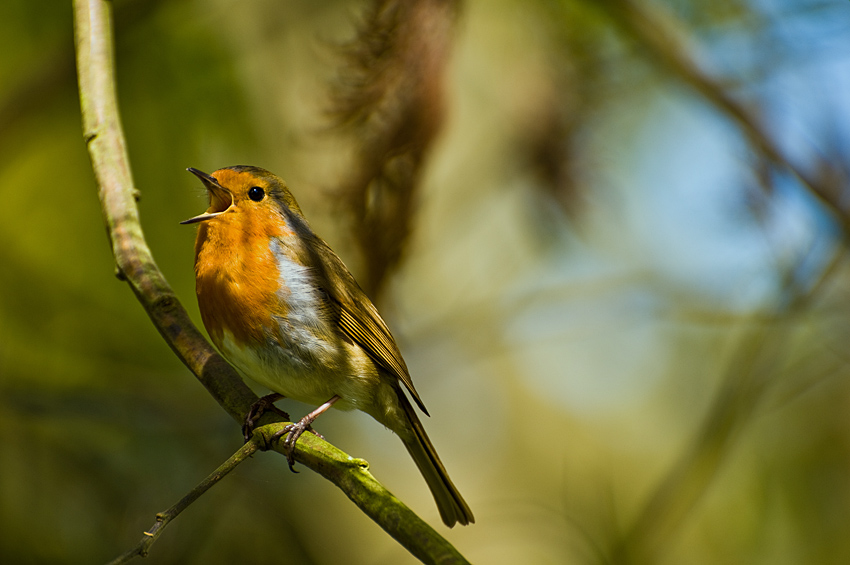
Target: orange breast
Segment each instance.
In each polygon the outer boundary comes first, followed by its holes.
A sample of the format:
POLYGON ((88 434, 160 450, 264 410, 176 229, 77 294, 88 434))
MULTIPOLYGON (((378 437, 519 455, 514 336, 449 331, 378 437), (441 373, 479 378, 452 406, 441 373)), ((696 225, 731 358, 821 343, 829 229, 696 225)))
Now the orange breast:
POLYGON ((226 329, 240 345, 261 346, 265 341, 264 329, 274 329, 272 314, 285 315, 285 306, 277 297, 279 282, 279 271, 270 247, 271 238, 281 234, 281 228, 275 222, 235 210, 200 224, 196 242, 196 290, 203 322, 215 344, 221 349, 223 333, 226 329))

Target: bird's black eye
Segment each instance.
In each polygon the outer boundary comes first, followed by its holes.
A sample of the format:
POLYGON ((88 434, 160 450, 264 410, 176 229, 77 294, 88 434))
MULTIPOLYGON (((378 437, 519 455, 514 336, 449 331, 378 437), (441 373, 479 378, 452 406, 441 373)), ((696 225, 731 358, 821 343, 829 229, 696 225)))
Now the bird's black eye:
POLYGON ((261 201, 264 198, 265 194, 264 190, 260 187, 254 186, 249 189, 248 194, 249 198, 254 201, 257 202, 261 201))

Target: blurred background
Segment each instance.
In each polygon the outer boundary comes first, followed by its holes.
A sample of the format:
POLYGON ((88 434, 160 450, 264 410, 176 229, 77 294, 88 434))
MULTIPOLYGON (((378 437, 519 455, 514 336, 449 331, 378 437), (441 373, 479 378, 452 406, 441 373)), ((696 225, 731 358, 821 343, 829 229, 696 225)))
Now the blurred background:
MULTIPOLYGON (((316 425, 331 443, 370 462, 372 473, 475 563, 850 563, 850 420, 848 263, 850 119, 850 4, 837 0, 733 0, 725 2, 606 0, 351 1, 115 0, 118 93, 145 233, 159 266, 199 325, 192 273, 194 229, 177 223, 206 209, 205 191, 185 167, 212 170, 237 163, 263 166, 285 178, 314 227, 341 256, 385 314, 432 416, 424 424, 478 523, 469 527, 443 528, 427 487, 396 437, 365 415, 332 411, 316 425)), ((173 504, 242 444, 238 427, 171 353, 124 282, 117 281, 81 130, 74 63, 71 2, 2 1, 0 10, 0 560, 4 563, 94 563, 108 561, 136 544, 157 513, 173 504)), ((328 483, 309 471, 291 475, 279 455, 256 455, 180 516, 153 547, 148 563, 409 563, 415 560, 328 483)), ((312 407, 283 401, 294 417, 312 407)))

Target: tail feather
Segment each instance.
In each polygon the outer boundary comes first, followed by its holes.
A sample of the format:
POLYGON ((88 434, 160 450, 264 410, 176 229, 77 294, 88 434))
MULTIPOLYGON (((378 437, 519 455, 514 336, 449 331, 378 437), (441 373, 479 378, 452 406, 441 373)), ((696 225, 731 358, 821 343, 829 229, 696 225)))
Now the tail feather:
POLYGON ((439 510, 442 520, 447 526, 452 527, 457 523, 467 525, 474 522, 474 517, 469 507, 449 477, 447 472, 435 450, 412 406, 402 391, 398 390, 400 404, 404 409, 414 434, 410 437, 401 436, 402 441, 419 469, 431 491, 439 510))

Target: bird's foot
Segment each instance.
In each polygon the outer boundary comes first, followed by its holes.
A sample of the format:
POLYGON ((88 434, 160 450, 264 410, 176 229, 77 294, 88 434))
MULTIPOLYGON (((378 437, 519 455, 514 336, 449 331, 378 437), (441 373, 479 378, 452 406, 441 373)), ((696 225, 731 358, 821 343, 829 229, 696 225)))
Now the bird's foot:
POLYGON ((298 473, 294 468, 294 449, 298 439, 305 431, 309 431, 318 437, 324 440, 324 437, 313 429, 311 425, 316 418, 332 406, 339 398, 336 394, 330 400, 302 418, 297 423, 289 424, 281 430, 275 433, 272 437, 272 441, 285 436, 283 445, 286 451, 286 457, 291 471, 298 473))
POLYGON ((268 411, 272 411, 283 417, 287 422, 291 419, 288 414, 274 405, 276 401, 284 398, 284 395, 277 393, 272 393, 261 398, 251 406, 245 418, 242 428, 243 436, 246 444, 250 439, 257 422, 264 413, 268 411))
POLYGON ((290 424, 272 436, 272 441, 284 437, 283 443, 286 453, 286 458, 291 471, 297 473, 294 467, 294 449, 297 442, 301 435, 308 429, 312 431, 311 424, 312 420, 305 417, 296 423, 290 424))

